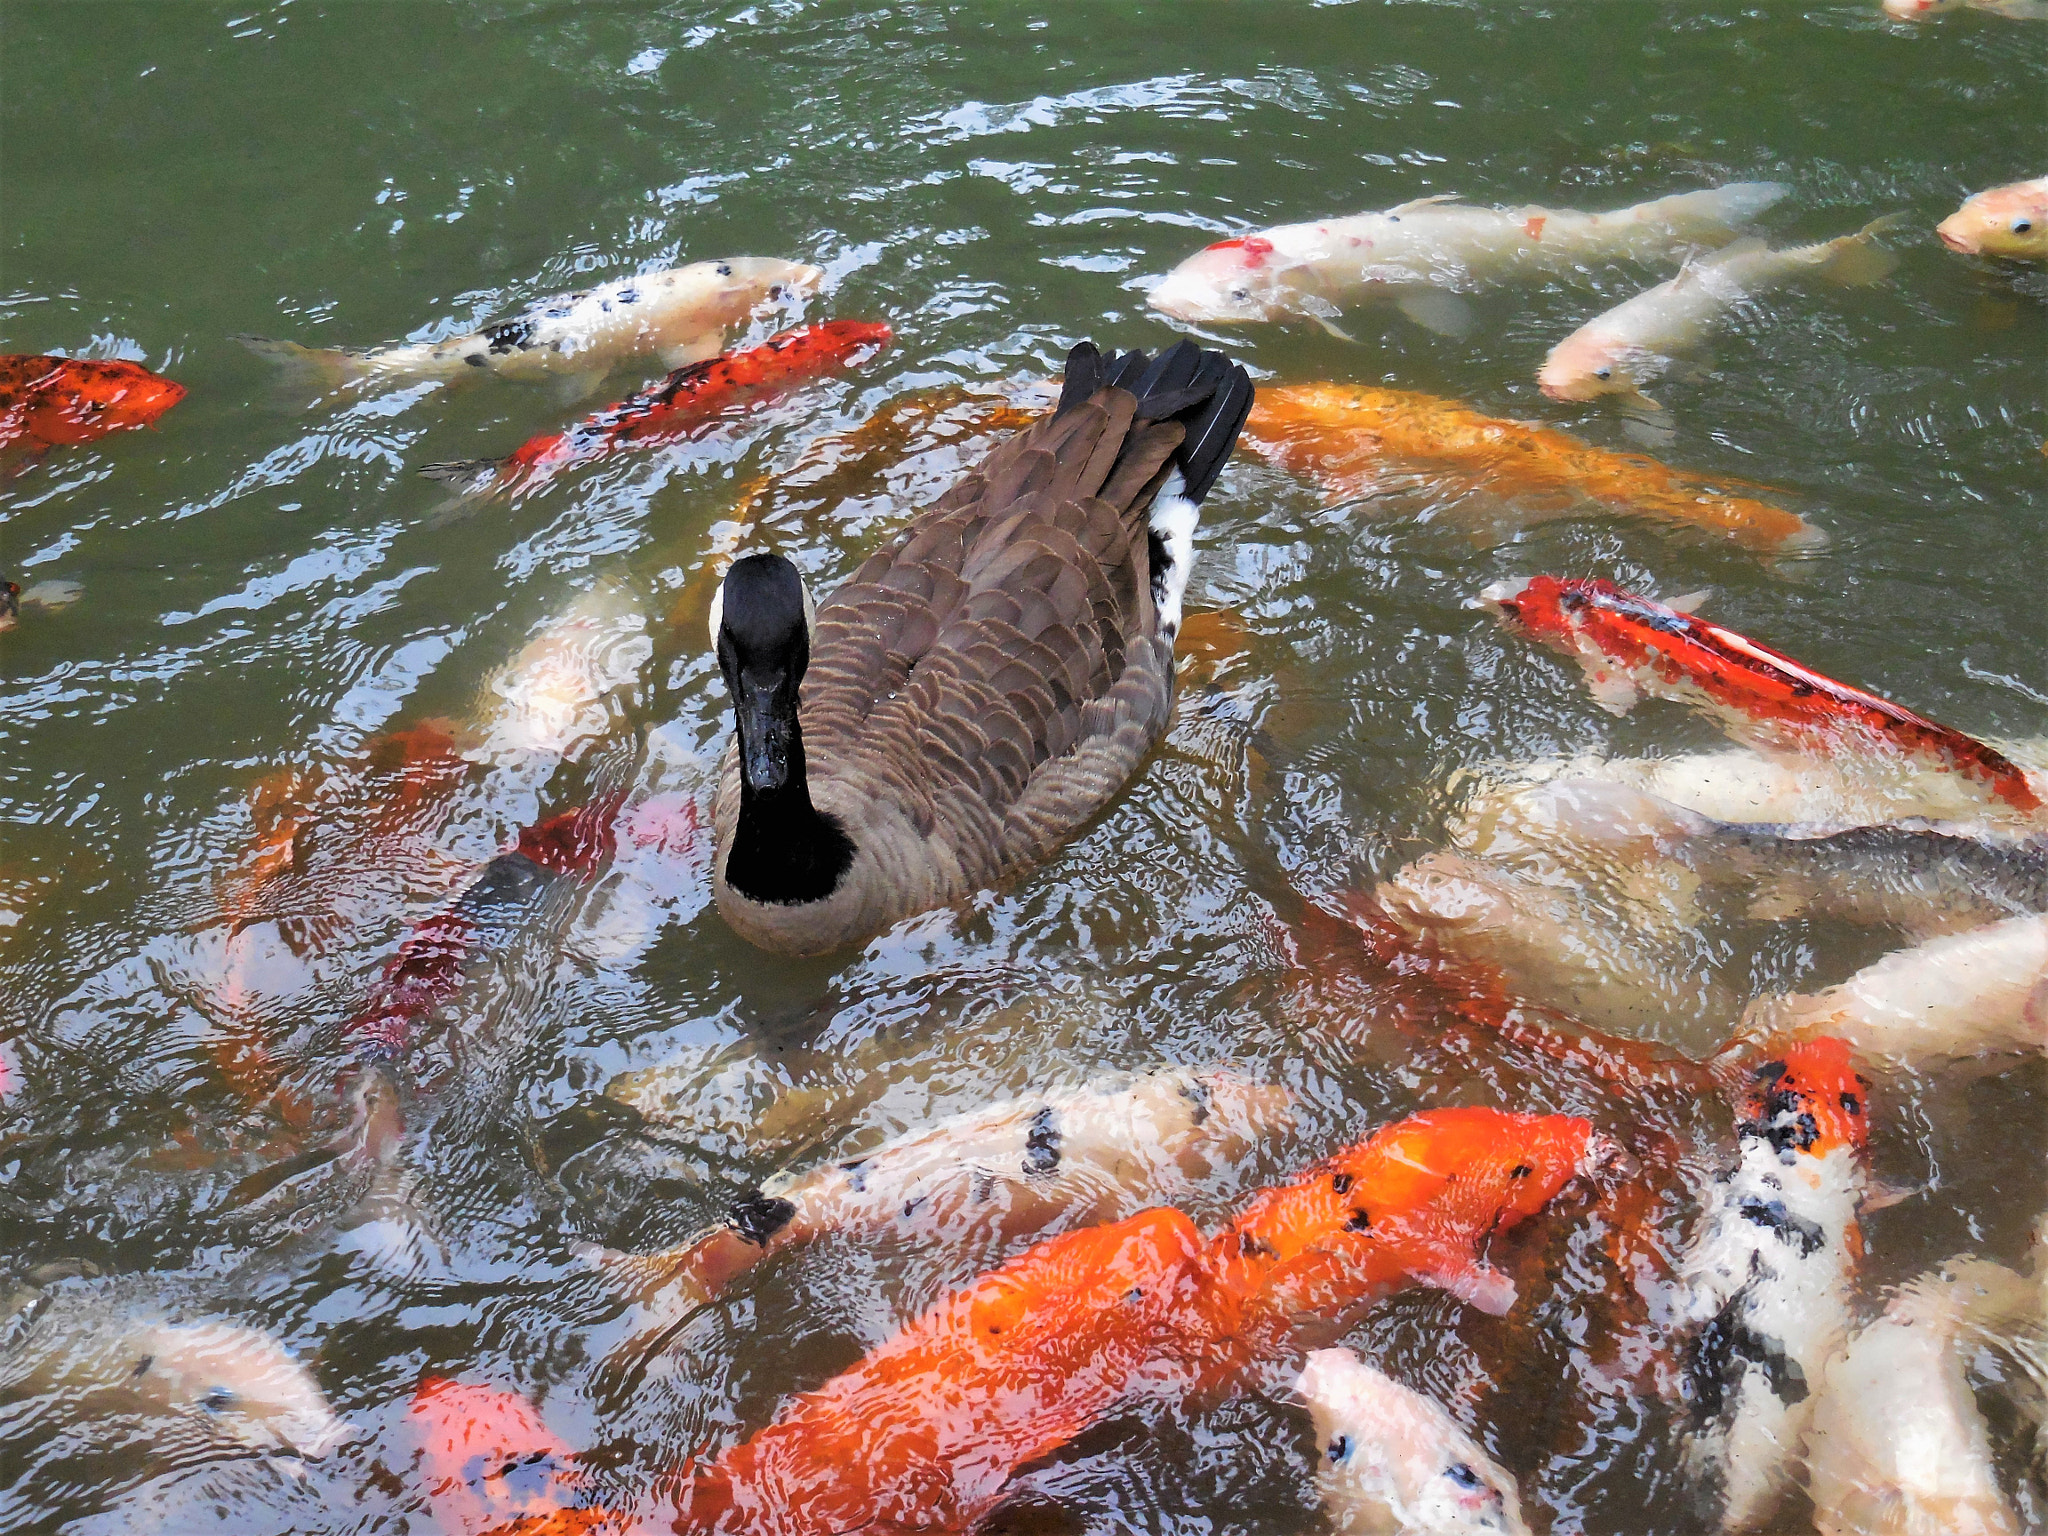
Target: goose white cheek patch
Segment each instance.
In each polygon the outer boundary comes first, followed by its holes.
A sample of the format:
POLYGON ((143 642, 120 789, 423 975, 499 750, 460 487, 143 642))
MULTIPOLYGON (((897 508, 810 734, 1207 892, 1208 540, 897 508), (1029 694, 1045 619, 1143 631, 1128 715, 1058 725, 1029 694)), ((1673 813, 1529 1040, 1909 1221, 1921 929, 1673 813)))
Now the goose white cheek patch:
POLYGON ((1185 479, 1176 469, 1161 487, 1150 512, 1149 527, 1166 551, 1165 567, 1153 574, 1153 594, 1161 633, 1170 640, 1176 636, 1182 620, 1182 600, 1191 573, 1194 550, 1193 536, 1199 517, 1199 506, 1184 495, 1185 479))

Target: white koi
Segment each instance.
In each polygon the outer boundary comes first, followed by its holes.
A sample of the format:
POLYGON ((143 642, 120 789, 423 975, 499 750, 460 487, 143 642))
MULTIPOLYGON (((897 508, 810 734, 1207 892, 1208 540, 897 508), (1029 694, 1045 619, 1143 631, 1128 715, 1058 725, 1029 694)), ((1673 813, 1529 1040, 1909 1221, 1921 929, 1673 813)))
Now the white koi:
POLYGON ((1311 1351, 1295 1386, 1311 1411, 1319 1449, 1317 1483, 1322 1505, 1335 1530, 1349 1536, 1528 1536, 1515 1482, 1437 1402, 1370 1367, 1348 1348, 1311 1351))
POLYGON ((1872 222, 1854 234, 1796 248, 1772 249, 1760 240, 1742 240, 1687 264, 1679 274, 1592 319, 1552 349, 1537 375, 1544 394, 1563 401, 1585 401, 1612 394, 1628 396, 1643 406, 1655 407, 1642 388, 1667 372, 1675 360, 1697 350, 1735 306, 1755 296, 1804 277, 1818 275, 1844 285, 1878 282, 1896 266, 1897 258, 1875 243, 1876 236, 1897 223, 1897 215, 1872 222))
POLYGON ((575 375, 594 386, 608 371, 632 359, 653 356, 668 370, 707 360, 722 351, 727 332, 764 307, 810 295, 824 278, 821 268, 774 258, 734 257, 612 280, 587 290, 539 299, 522 312, 472 333, 439 341, 399 344, 368 350, 318 349, 252 336, 237 337, 254 351, 305 366, 339 380, 453 378, 486 371, 517 379, 575 375))
POLYGON ((1809 1487, 1819 1536, 2019 1536, 2024 1527, 1994 1476, 1990 1437, 1965 1372, 1965 1350, 1983 1342, 2004 1343, 2014 1331, 2048 1329, 2048 1300, 2039 1279, 2025 1279, 1998 1263, 1962 1257, 1901 1287, 1877 1320, 1862 1330, 1824 1371, 1806 1440, 1809 1487))
POLYGON ((1518 281, 1541 280, 1595 261, 1656 262, 1676 258, 1688 250, 1723 244, 1789 193, 1779 183, 1732 183, 1596 214, 1529 206, 1510 209, 1475 207, 1448 197, 1423 198, 1380 212, 1284 226, 1219 242, 1179 263, 1147 296, 1152 309, 1194 323, 1247 323, 1303 316, 1328 322, 1349 302, 1376 297, 1395 299, 1417 322, 1439 329, 1457 330, 1460 322, 1446 311, 1445 296, 1518 281))

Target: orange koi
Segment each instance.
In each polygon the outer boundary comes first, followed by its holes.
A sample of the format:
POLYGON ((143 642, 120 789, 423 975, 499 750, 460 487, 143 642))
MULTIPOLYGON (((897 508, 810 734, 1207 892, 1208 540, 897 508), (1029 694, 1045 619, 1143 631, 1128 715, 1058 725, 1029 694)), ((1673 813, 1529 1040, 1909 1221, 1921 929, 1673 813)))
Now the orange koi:
POLYGON ((1509 501, 1531 522, 1574 514, 1591 507, 1702 529, 1763 553, 1816 548, 1827 541, 1824 532, 1797 514, 1724 488, 1737 483, 1691 476, 1644 456, 1605 451, 1556 430, 1483 415, 1458 402, 1417 393, 1360 386, 1317 384, 1260 388, 1242 439, 1271 463, 1317 482, 1334 504, 1373 495, 1402 468, 1423 470, 1509 501))
POLYGON ((149 426, 185 396, 185 387, 132 362, 37 355, 0 355, 0 450, 20 444, 37 451, 53 446, 83 444, 117 431, 149 426))
POLYGON ((427 465, 420 472, 430 478, 478 482, 473 489, 491 493, 529 490, 563 470, 619 451, 674 440, 726 410, 769 400, 812 379, 859 365, 887 345, 893 333, 886 323, 843 320, 820 323, 784 332, 757 346, 679 368, 654 386, 601 409, 565 431, 532 437, 506 458, 427 465))
POLYGON ((1720 717, 1737 738, 1761 749, 1839 756, 1848 748, 1872 748, 1901 764, 1950 772, 1984 796, 2020 812, 2038 812, 2044 802, 2024 770, 1987 744, 1872 694, 1818 674, 1779 652, 1666 604, 1623 591, 1605 579, 1538 576, 1485 588, 1480 598, 1517 631, 1581 661, 1596 701, 1620 714, 1646 694, 1706 706, 1720 717))
POLYGON ((996 1506, 1012 1473, 1125 1407, 1172 1402, 1230 1379, 1290 1342, 1291 1324, 1306 1315, 1337 1321, 1410 1282, 1445 1285, 1489 1308, 1505 1310, 1514 1288, 1475 1257, 1480 1243, 1540 1210, 1574 1180, 1607 1166, 1613 1150, 1584 1120, 1473 1108, 1430 1111, 1394 1125, 1254 1199, 1243 1214, 1206 1243, 1185 1214, 1164 1208, 1048 1240, 945 1298, 845 1374, 793 1400, 776 1421, 699 1472, 679 1489, 677 1530, 798 1533, 969 1529, 996 1506))

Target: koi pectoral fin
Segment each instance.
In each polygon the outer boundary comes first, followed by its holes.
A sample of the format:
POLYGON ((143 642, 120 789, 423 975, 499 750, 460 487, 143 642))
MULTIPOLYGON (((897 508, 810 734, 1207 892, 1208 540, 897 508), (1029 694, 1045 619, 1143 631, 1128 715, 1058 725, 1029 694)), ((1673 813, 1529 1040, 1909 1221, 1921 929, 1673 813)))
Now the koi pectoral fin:
POLYGON ((1410 321, 1437 334, 1461 340, 1470 335, 1476 327, 1476 316, 1470 304, 1456 294, 1435 290, 1421 290, 1403 294, 1395 302, 1396 309, 1410 321))
POLYGON ((1511 1309, 1517 1297, 1516 1285, 1507 1275, 1474 1259, 1470 1253, 1447 1247, 1422 1252, 1407 1265, 1407 1273, 1418 1282, 1435 1286, 1493 1316, 1503 1316, 1511 1309))
POLYGON ((610 372, 601 367, 576 372, 557 375, 550 391, 551 400, 560 405, 574 406, 598 391, 610 372))
POLYGON ((672 371, 714 358, 723 348, 723 334, 717 330, 657 350, 657 354, 665 367, 672 371))

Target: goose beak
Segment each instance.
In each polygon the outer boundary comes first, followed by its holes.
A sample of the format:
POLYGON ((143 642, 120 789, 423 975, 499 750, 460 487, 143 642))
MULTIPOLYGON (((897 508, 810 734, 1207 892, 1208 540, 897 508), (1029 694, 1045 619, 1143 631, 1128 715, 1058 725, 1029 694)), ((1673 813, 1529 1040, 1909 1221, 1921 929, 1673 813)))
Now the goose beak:
POLYGON ((757 793, 781 789, 787 781, 790 763, 791 730, 787 712, 779 700, 780 689, 748 680, 739 692, 736 709, 743 774, 748 787, 757 793))

